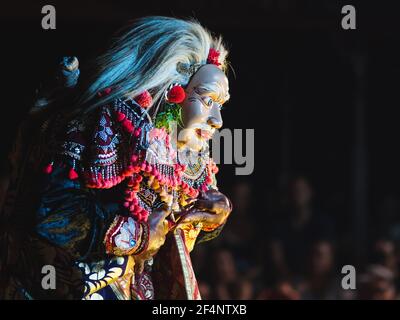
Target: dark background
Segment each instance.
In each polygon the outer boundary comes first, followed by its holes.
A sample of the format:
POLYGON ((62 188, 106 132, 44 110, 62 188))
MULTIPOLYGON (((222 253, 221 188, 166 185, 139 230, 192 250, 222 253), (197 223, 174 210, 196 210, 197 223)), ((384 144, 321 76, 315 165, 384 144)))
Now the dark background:
POLYGON ((340 250, 343 263, 363 264, 368 258, 368 247, 380 236, 389 234, 387 223, 397 222, 399 204, 400 154, 397 147, 400 130, 398 124, 399 92, 398 85, 400 73, 398 35, 400 24, 398 9, 394 1, 279 0, 215 1, 49 1, 15 1, 1 3, 1 94, 2 98, 1 151, 4 159, 11 145, 17 125, 28 109, 39 82, 49 74, 58 58, 67 55, 76 55, 82 64, 106 47, 111 36, 131 19, 147 15, 165 15, 179 17, 194 17, 213 32, 223 35, 230 51, 229 59, 235 71, 229 73, 231 99, 223 112, 225 128, 255 128, 255 172, 249 176, 235 176, 234 165, 222 165, 219 177, 220 189, 232 196, 236 184, 244 184, 250 187, 253 209, 248 212, 248 219, 259 226, 253 231, 263 234, 253 245, 264 247, 263 240, 271 217, 278 214, 279 201, 292 177, 301 173, 313 187, 315 205, 334 218, 337 228, 336 245, 340 250), (355 5, 357 12, 357 30, 342 30, 341 25, 341 7, 346 4, 355 5), (41 7, 46 4, 55 5, 57 14, 57 30, 42 30, 41 25, 41 7))

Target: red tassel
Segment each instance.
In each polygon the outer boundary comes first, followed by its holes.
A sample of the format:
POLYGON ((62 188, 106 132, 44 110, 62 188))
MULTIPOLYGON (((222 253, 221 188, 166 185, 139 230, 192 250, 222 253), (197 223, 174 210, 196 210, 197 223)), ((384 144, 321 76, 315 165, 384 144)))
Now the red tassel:
POLYGON ((116 112, 117 121, 120 122, 122 122, 126 117, 126 115, 124 113, 120 112, 116 112))
POLYGON ((136 163, 139 157, 137 156, 139 155, 134 154, 133 156, 132 154, 131 161, 132 163, 136 163))
POLYGON ((122 123, 123 128, 129 133, 132 133, 134 131, 134 127, 131 121, 127 119, 125 119, 122 123))
POLYGON ((143 210, 141 213, 141 219, 145 222, 147 222, 149 214, 147 210, 143 210))
POLYGON ((74 180, 78 178, 78 175, 76 171, 72 168, 71 168, 69 172, 69 179, 74 180))
POLYGON ((52 174, 51 173, 53 169, 53 164, 51 163, 47 165, 44 169, 44 173, 48 174, 52 174))

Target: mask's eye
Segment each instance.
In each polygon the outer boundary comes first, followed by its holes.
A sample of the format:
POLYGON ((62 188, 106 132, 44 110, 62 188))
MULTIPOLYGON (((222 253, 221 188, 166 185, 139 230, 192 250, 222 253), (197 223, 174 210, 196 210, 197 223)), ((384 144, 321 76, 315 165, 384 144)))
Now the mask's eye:
POLYGON ((207 96, 202 96, 203 103, 208 107, 212 107, 213 103, 214 103, 213 99, 207 96))

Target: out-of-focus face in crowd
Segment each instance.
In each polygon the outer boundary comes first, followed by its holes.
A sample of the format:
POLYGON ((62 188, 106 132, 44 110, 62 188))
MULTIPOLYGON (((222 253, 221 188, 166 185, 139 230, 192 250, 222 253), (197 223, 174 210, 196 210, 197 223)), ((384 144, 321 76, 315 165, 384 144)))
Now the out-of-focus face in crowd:
POLYGON ((310 263, 311 273, 314 275, 323 275, 327 274, 331 272, 334 264, 334 255, 333 248, 331 243, 327 241, 320 241, 313 245, 310 259, 310 263))
POLYGON ((235 262, 233 258, 232 254, 229 250, 223 249, 221 249, 216 252, 214 256, 214 261, 216 269, 216 273, 218 277, 218 281, 222 283, 228 283, 234 281, 236 278, 236 269, 235 262))
POLYGON ((313 195, 313 192, 311 187, 309 183, 305 178, 301 177, 300 177, 293 180, 290 186, 289 194, 292 205, 297 208, 305 207, 305 206, 309 205, 313 195))

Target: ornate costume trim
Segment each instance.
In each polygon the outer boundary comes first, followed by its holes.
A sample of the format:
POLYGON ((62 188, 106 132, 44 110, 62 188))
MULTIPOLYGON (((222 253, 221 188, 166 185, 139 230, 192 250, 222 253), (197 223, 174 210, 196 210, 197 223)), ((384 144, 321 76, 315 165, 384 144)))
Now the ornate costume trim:
POLYGON ((190 256, 185 243, 185 238, 182 230, 176 229, 174 232, 174 236, 178 250, 179 257, 181 262, 182 272, 183 274, 184 286, 186 290, 187 300, 200 300, 201 298, 197 283, 191 262, 190 256))
POLYGON ((117 216, 112 224, 106 233, 104 241, 106 249, 106 253, 120 256, 133 254, 139 248, 143 247, 142 242, 146 242, 146 238, 142 238, 143 230, 143 226, 135 221, 132 217, 117 216))
POLYGON ((133 299, 142 300, 153 300, 155 295, 154 293, 154 289, 151 277, 149 272, 145 271, 144 270, 141 274, 135 275, 134 281, 131 286, 131 291, 132 297, 133 299))
POLYGON ((140 244, 134 254, 137 255, 141 254, 142 252, 146 251, 149 244, 150 228, 148 224, 143 222, 140 224, 142 228, 141 240, 140 244))
POLYGON ((131 271, 134 265, 134 260, 132 256, 127 256, 123 257, 114 257, 110 259, 106 259, 98 262, 92 263, 84 263, 82 262, 78 263, 78 266, 82 271, 85 281, 85 289, 84 298, 89 298, 94 293, 116 281, 123 276, 131 271))

